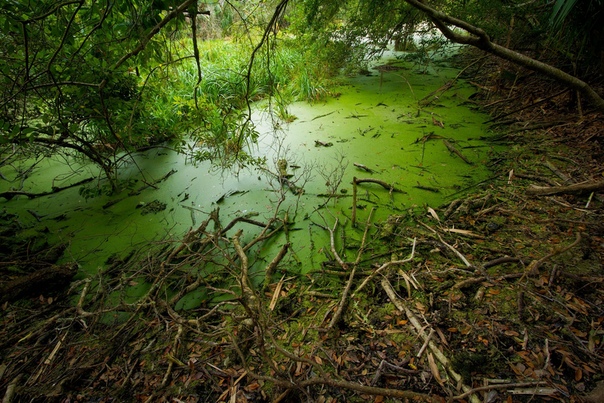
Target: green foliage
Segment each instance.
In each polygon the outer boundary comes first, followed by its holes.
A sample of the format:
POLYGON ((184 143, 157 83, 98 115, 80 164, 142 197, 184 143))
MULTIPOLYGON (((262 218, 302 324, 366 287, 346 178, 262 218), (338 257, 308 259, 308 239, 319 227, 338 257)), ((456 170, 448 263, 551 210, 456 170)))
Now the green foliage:
POLYGON ((433 37, 429 43, 416 44, 416 36, 432 27, 423 14, 403 0, 353 0, 342 2, 327 2, 319 0, 305 0, 298 13, 303 13, 304 18, 297 17, 298 24, 291 24, 299 33, 309 38, 311 42, 322 48, 320 54, 329 54, 329 60, 337 61, 344 72, 356 73, 365 70, 370 60, 380 55, 393 44, 396 50, 413 51, 419 50, 415 60, 426 62, 428 46, 432 46, 437 42, 433 37))
MULTIPOLYGON (((0 144, 36 144, 92 161, 100 166, 111 181, 113 189, 121 152, 172 139, 181 150, 191 152, 195 159, 218 159, 220 163, 251 162, 243 151, 246 142, 254 141, 257 135, 248 115, 248 102, 273 96, 284 113, 288 102, 300 99, 316 101, 328 93, 323 84, 335 70, 327 47, 277 34, 278 27, 263 43, 250 69, 250 55, 271 18, 275 2, 228 2, 222 8, 210 5, 212 16, 198 16, 198 26, 212 26, 198 34, 208 37, 223 34, 232 36, 232 40, 210 40, 198 43, 199 59, 195 61, 189 20, 173 11, 182 4, 197 4, 189 0, 164 0, 103 3, 14 0, 0 7, 0 144)), ((281 18, 277 23, 285 27, 291 23, 281 18)))
MULTIPOLYGON (((294 2, 273 21, 273 13, 279 1, 228 2, 210 5, 211 16, 197 15, 199 59, 195 59, 189 19, 182 13, 172 12, 180 6, 191 11, 196 2, 189 0, 164 0, 105 3, 13 0, 0 5, 0 144, 35 144, 53 150, 64 150, 97 163, 109 178, 115 177, 121 152, 169 140, 198 159, 218 159, 222 165, 238 161, 250 162, 244 152, 246 142, 254 141, 257 135, 249 116, 249 102, 270 97, 277 115, 287 122, 295 119, 287 111, 288 103, 299 100, 315 102, 329 94, 330 82, 338 73, 363 69, 371 57, 380 54, 392 41, 405 51, 419 46, 414 57, 418 63, 429 63, 430 48, 439 44, 437 39, 422 44, 413 42, 414 34, 431 27, 425 16, 402 0, 352 0, 337 2, 306 0, 294 2), (221 35, 229 36, 216 40, 207 39, 221 35)), ((502 0, 483 2, 438 0, 433 6, 485 29, 496 42, 531 46, 535 50, 546 46, 576 63, 587 59, 592 66, 603 48, 602 16, 596 12, 601 0, 577 2, 566 0, 547 7, 535 2, 512 3, 502 0), (549 19, 555 22, 553 33, 548 37, 549 19), (588 35, 594 29, 602 35, 588 35)))
POLYGON ((600 73, 604 72, 604 26, 604 15, 603 10, 604 2, 600 0, 587 0, 579 2, 575 0, 557 0, 549 16, 549 36, 546 44, 560 56, 566 57, 575 74, 584 75, 594 74, 594 70, 600 73))
POLYGON ((557 0, 552 11, 550 18, 550 22, 553 28, 555 29, 559 28, 563 21, 566 19, 577 2, 577 0, 557 0))
POLYGON ((112 158, 118 149, 127 149, 143 143, 144 131, 132 131, 140 102, 140 78, 137 74, 139 67, 151 65, 164 58, 167 52, 161 39, 167 39, 168 31, 177 29, 185 20, 182 14, 167 19, 169 11, 181 3, 170 0, 119 2, 70 2, 44 1, 34 2, 14 0, 0 5, 0 118, 3 122, 0 137, 3 143, 17 143, 33 142, 54 149, 70 150, 79 156, 85 156, 102 167, 108 177, 113 178, 116 166, 112 158), (157 25, 165 18, 170 21, 158 36, 157 25))

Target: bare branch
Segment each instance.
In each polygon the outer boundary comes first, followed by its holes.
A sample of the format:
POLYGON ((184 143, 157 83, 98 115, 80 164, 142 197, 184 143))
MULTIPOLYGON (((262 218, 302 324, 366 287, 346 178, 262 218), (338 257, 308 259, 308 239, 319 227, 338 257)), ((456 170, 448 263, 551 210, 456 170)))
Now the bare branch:
POLYGON ((420 10, 430 17, 433 22, 446 38, 456 43, 465 44, 470 45, 516 64, 554 79, 581 93, 589 99, 597 109, 604 111, 604 99, 588 84, 582 80, 557 68, 492 42, 487 33, 481 29, 464 21, 448 15, 437 10, 431 7, 419 0, 404 0, 410 5, 420 10), (461 34, 453 31, 448 25, 455 26, 469 33, 470 35, 461 34))

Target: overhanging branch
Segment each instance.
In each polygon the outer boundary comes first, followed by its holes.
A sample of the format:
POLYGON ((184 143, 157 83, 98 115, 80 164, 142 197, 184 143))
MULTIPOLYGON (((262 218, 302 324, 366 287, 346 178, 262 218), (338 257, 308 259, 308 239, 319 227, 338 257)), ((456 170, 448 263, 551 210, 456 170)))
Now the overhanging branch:
POLYGON ((492 42, 487 33, 483 30, 467 22, 448 15, 437 10, 429 6, 425 3, 419 0, 404 0, 410 5, 418 9, 427 15, 446 38, 456 43, 471 45, 484 51, 521 66, 549 77, 579 92, 589 99, 597 109, 604 112, 604 99, 588 84, 582 80, 557 68, 492 42), (469 35, 461 34, 453 31, 449 26, 454 26, 467 32, 469 35))
POLYGON ((177 7, 172 10, 157 24, 156 24, 146 36, 142 38, 138 46, 134 49, 128 53, 124 55, 121 59, 116 62, 112 68, 112 70, 116 70, 124 63, 129 59, 144 50, 147 45, 156 34, 159 33, 162 28, 179 15, 185 12, 191 5, 198 0, 186 0, 177 7))

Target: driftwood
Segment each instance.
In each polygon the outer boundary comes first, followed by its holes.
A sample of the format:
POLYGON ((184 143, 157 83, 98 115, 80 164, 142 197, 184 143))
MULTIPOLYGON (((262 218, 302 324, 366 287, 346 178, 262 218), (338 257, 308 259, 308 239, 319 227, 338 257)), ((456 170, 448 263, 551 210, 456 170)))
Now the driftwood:
POLYGON ((531 185, 525 192, 529 195, 535 195, 542 196, 546 195, 567 194, 576 194, 586 192, 591 192, 598 191, 604 189, 604 180, 593 182, 587 182, 565 186, 544 187, 531 185))
POLYGON ((16 279, 6 284, 2 289, 0 293, 0 303, 9 302, 22 298, 42 293, 52 292, 69 284, 77 271, 75 264, 68 264, 64 265, 52 265, 36 271, 28 275, 16 279))

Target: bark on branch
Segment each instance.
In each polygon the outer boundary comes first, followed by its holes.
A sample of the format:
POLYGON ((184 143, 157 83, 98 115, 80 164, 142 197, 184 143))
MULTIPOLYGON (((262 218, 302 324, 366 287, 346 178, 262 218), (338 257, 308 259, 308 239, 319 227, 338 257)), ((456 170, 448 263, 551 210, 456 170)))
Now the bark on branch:
POLYGON ((178 6, 173 9, 156 25, 152 29, 146 36, 142 38, 138 46, 130 52, 126 54, 119 60, 115 63, 111 70, 116 70, 126 61, 139 53, 146 48, 147 45, 156 34, 170 21, 186 11, 190 6, 196 2, 196 0, 186 0, 178 6))
POLYGON ((409 4, 426 14, 447 39, 457 43, 470 45, 489 53, 546 76, 552 78, 581 93, 592 102, 597 109, 604 112, 604 100, 590 85, 576 77, 550 65, 531 58, 525 55, 492 42, 487 33, 481 29, 464 21, 448 15, 433 8, 419 0, 404 0, 409 4), (452 30, 449 26, 454 26, 467 32, 469 35, 461 34, 452 30))
POLYGON ((526 192, 529 195, 538 195, 542 196, 546 195, 565 194, 574 194, 586 192, 592 192, 602 190, 604 189, 604 180, 601 181, 582 183, 565 186, 544 187, 538 186, 532 186, 527 189, 526 192))

